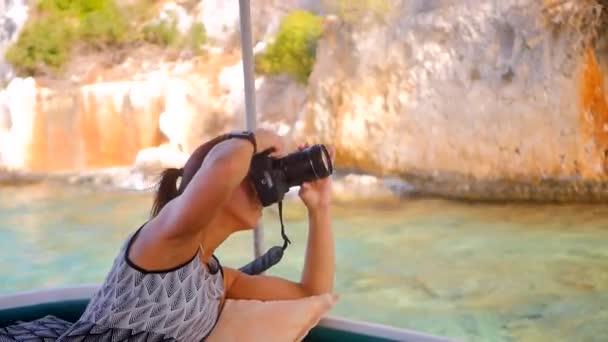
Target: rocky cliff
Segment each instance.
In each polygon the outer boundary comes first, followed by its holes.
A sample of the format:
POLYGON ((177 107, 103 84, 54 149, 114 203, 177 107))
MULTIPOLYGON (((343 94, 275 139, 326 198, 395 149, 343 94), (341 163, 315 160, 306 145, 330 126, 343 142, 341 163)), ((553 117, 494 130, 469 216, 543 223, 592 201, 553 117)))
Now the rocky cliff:
POLYGON ((4 61, 4 56, 8 46, 14 42, 20 33, 28 17, 28 8, 25 0, 5 0, 0 2, 0 84, 2 84, 15 76, 9 64, 4 61))
POLYGON ((317 62, 310 83, 303 136, 312 135, 337 144, 342 165, 386 175, 399 175, 434 192, 467 197, 513 198, 558 197, 604 197, 608 150, 608 115, 605 86, 605 49, 594 49, 583 43, 580 31, 552 25, 541 21, 548 14, 540 1, 491 1, 427 2, 405 1, 389 22, 346 25, 338 21, 330 23, 318 50, 317 62))
MULTIPOLYGON (((603 200, 607 198, 608 114, 605 83, 606 53, 601 41, 582 41, 588 34, 571 25, 573 17, 558 17, 564 13, 577 15, 584 19, 602 12, 580 13, 574 2, 502 1, 391 1, 391 9, 380 18, 362 15, 356 21, 345 17, 327 17, 322 38, 317 45, 315 66, 306 86, 284 76, 258 77, 256 82, 259 125, 270 127, 294 141, 322 141, 337 145, 339 164, 343 169, 382 176, 397 176, 407 180, 424 192, 461 198, 506 199, 582 199, 603 200)), ((224 130, 243 127, 242 68, 233 40, 238 31, 238 7, 211 1, 206 6, 231 13, 226 26, 219 25, 202 6, 195 18, 204 18, 212 39, 223 43, 204 58, 166 61, 130 59, 94 72, 67 87, 37 79, 14 79, 2 93, 0 117, 0 161, 9 168, 42 171, 90 168, 137 164, 180 164, 185 156, 201 142, 224 130)), ((258 49, 263 49, 262 39, 271 37, 282 15, 301 6, 322 14, 328 10, 319 1, 293 1, 283 7, 270 1, 265 8, 253 3, 258 49)))

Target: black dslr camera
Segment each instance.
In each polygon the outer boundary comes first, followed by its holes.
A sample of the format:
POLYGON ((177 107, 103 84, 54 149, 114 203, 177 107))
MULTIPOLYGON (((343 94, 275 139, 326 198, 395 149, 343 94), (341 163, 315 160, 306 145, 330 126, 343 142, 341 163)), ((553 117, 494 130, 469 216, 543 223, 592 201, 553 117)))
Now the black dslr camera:
POLYGON ((328 177, 333 173, 333 167, 329 153, 324 145, 317 144, 300 151, 292 153, 282 158, 273 158, 268 155, 272 152, 266 151, 256 154, 252 159, 249 173, 249 177, 255 188, 259 199, 264 207, 266 207, 282 201, 285 195, 291 187, 298 186, 305 182, 307 182, 328 177))
POLYGON ((329 153, 324 145, 314 145, 301 151, 295 152, 282 158, 273 158, 269 156, 272 151, 265 151, 254 155, 251 162, 249 173, 249 178, 256 190, 258 197, 264 208, 278 202, 279 216, 281 227, 281 235, 284 241, 283 246, 276 246, 269 249, 266 253, 240 269, 244 273, 252 275, 261 273, 280 261, 290 241, 285 232, 282 215, 282 200, 291 187, 298 186, 305 182, 328 177, 333 173, 333 167, 329 153))

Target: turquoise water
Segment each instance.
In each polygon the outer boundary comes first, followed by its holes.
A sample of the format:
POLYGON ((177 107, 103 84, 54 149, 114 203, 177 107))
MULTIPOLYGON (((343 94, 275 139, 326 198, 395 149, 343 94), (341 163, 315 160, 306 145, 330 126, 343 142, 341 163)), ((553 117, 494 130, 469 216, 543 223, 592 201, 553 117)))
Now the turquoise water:
MULTIPOLYGON (((608 334, 608 207, 577 205, 562 206, 500 205, 465 204, 440 200, 419 199, 391 205, 361 204, 342 205, 335 209, 334 225, 337 247, 337 291, 342 299, 331 314, 475 341, 607 341, 608 334)), ((123 238, 145 221, 151 202, 151 195, 143 193, 102 192, 73 188, 61 189, 50 184, 24 187, 0 187, 1 294, 80 283, 96 283, 102 280, 123 238)), ((286 226, 293 243, 283 261, 270 273, 298 280, 306 239, 306 225, 303 207, 297 203, 288 203, 286 209, 286 226)), ((251 232, 244 232, 230 238, 217 254, 224 264, 238 268, 252 258, 251 232)), ((280 242, 278 219, 275 210, 269 208, 264 215, 266 247, 280 242)))

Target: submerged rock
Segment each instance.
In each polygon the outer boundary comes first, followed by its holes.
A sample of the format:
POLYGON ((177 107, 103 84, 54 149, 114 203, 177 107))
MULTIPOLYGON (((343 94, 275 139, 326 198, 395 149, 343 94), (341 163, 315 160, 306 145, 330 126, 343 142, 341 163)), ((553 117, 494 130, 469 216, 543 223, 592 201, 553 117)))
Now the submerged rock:
MULTIPOLYGON (((173 156, 174 160, 170 165, 167 161, 171 158, 163 158, 162 162, 153 157, 175 152, 166 147, 155 150, 149 150, 141 155, 137 167, 118 167, 72 172, 58 172, 46 173, 0 170, 0 186, 21 186, 36 183, 46 183, 50 182, 104 191, 136 191, 151 192, 155 191, 164 167, 180 167, 184 164, 179 162, 179 154, 173 156)), ((393 203, 402 198, 418 195, 416 189, 407 183, 397 179, 383 179, 368 175, 339 173, 334 176, 332 197, 336 203, 393 203)), ((298 195, 299 187, 292 187, 285 197, 285 201, 298 201, 298 195)))

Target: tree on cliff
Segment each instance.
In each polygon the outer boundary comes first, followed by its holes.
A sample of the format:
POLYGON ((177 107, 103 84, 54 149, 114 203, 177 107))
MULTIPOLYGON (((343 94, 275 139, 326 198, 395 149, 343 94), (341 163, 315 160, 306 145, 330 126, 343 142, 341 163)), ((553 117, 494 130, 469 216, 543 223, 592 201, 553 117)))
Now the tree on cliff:
POLYGON ((173 16, 160 20, 153 20, 160 10, 158 2, 139 0, 124 3, 113 0, 37 0, 25 27, 16 42, 7 50, 6 57, 7 61, 12 64, 19 73, 29 75, 52 74, 60 73, 73 54, 84 51, 97 52, 129 47, 144 43, 176 47, 181 49, 188 48, 197 53, 206 41, 205 29, 202 23, 195 23, 185 35, 176 29, 177 19, 173 16))

